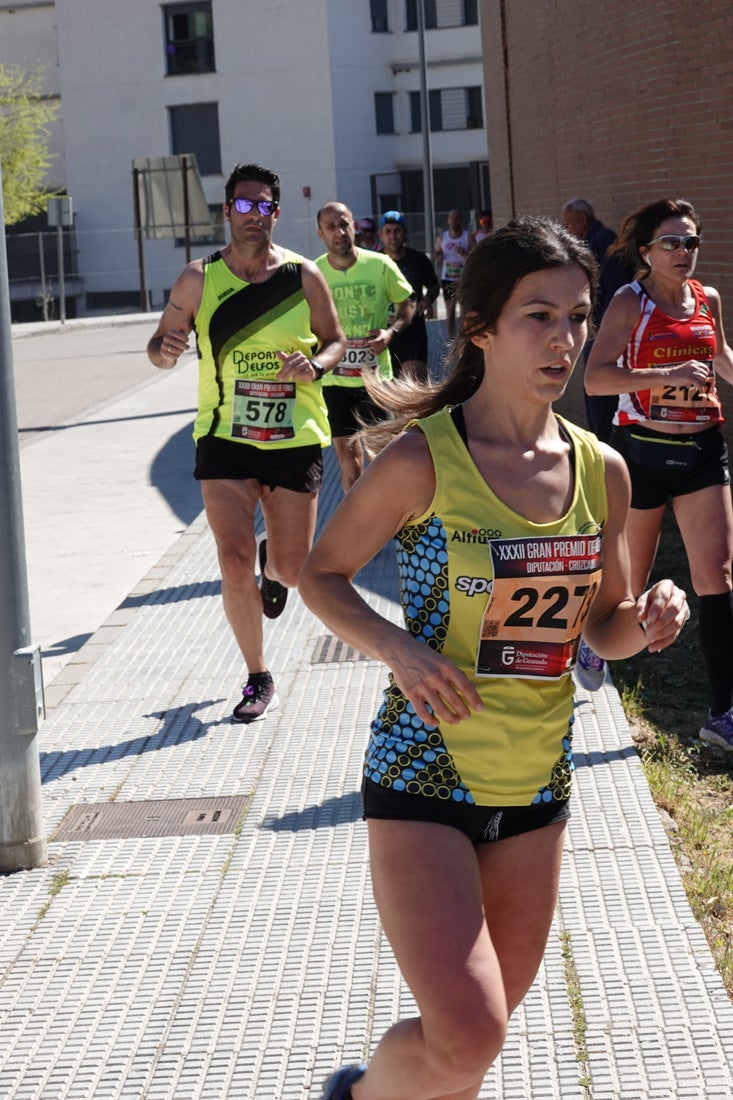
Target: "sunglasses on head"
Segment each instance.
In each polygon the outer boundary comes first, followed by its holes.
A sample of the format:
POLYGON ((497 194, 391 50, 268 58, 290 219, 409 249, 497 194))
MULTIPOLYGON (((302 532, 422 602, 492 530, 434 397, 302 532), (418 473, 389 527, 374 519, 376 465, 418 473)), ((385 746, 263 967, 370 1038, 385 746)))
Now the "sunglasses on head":
POLYGON ((689 251, 696 250, 699 246, 701 242, 700 236, 696 234, 679 236, 675 235, 664 235, 649 242, 649 246, 658 243, 662 249, 670 252, 675 251, 682 245, 689 251))
POLYGON ((264 217, 271 216, 278 207, 278 203, 271 200, 261 200, 257 201, 252 199, 240 197, 233 199, 232 204, 237 212, 241 214, 248 214, 253 208, 256 205, 260 215, 264 217))

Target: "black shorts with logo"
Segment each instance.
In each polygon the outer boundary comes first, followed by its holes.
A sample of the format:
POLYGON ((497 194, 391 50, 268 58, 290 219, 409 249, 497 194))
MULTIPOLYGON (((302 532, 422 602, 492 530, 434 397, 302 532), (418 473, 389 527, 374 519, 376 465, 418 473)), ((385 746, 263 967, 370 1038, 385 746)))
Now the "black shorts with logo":
POLYGON ((197 442, 194 476, 198 480, 241 480, 254 479, 273 490, 278 487, 301 493, 315 493, 321 488, 323 475, 323 458, 321 445, 317 444, 289 448, 275 448, 267 450, 242 442, 237 442, 212 436, 203 436, 197 442))
POLYGON ((641 510, 655 509, 664 505, 672 498, 693 493, 710 486, 730 484, 730 476, 727 444, 717 424, 698 433, 669 434, 653 430, 641 425, 615 427, 611 441, 612 445, 624 457, 630 473, 632 488, 631 507, 641 510))
POLYGON ((414 794, 385 787, 365 777, 362 784, 362 796, 365 819, 402 820, 429 822, 456 828, 463 833, 474 843, 493 842, 536 830, 550 824, 568 820, 571 816, 568 799, 540 802, 529 806, 489 807, 414 794))

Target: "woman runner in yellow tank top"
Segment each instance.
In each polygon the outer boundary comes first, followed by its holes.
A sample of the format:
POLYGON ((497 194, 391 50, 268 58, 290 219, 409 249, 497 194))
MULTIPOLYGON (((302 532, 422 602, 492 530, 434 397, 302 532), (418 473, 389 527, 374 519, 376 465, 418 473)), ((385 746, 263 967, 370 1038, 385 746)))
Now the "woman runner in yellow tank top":
MULTIPOLYGON (((524 997, 539 968, 555 908, 572 770, 572 670, 581 630, 601 655, 618 660, 648 647, 654 653, 673 642, 689 615, 684 591, 664 579, 636 598, 630 587, 625 527, 631 491, 621 456, 555 415, 552 404, 563 395, 586 337, 596 271, 590 252, 565 229, 543 219, 521 219, 487 236, 468 257, 459 287, 464 330, 456 346, 453 374, 427 392, 404 381, 392 384, 393 436, 337 510, 300 572, 302 597, 337 636, 390 668, 390 684, 371 730, 362 786, 374 891, 383 926, 421 1014, 389 1029, 366 1064, 336 1069, 323 1087, 325 1100, 476 1100, 486 1071, 502 1050, 510 1015, 524 997), (405 630, 372 610, 354 589, 351 578, 393 537, 397 540, 405 630)), ((377 445, 391 426, 368 430, 377 445)))

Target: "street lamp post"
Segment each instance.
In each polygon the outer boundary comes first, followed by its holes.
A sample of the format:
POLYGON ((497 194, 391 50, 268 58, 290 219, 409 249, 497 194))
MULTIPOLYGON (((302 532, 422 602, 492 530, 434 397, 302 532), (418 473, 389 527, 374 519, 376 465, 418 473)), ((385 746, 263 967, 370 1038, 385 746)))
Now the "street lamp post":
POLYGON ((435 227, 430 129, 430 124, 425 43, 425 21, 424 0, 418 0, 417 5, 420 79, 420 94, 422 129, 424 213, 425 221, 425 251, 432 256, 433 251, 435 227))
MULTIPOLYGON (((20 483, 20 467, 12 356, 8 268, 4 234, 0 249, 0 873, 34 868, 47 862, 47 847, 42 825, 40 769, 37 744, 38 723, 43 714, 43 692, 39 649, 30 645, 30 619, 20 483)), ((5 224, 0 177, 0 224, 5 224)))

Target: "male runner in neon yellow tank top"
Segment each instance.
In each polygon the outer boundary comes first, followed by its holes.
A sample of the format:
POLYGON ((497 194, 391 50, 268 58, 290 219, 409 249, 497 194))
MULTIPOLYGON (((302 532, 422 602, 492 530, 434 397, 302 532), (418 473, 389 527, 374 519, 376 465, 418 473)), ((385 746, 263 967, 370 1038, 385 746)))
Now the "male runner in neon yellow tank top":
POLYGON ((285 607, 288 587, 295 587, 300 567, 312 544, 322 472, 322 448, 330 442, 327 414, 321 391, 321 378, 339 362, 347 345, 325 280, 313 262, 272 243, 272 232, 279 213, 280 183, 276 173, 256 165, 236 165, 226 185, 224 211, 232 241, 214 255, 192 261, 178 277, 147 351, 154 366, 173 368, 194 330, 199 358, 199 402, 195 425, 196 469, 208 521, 216 542, 222 576, 223 607, 249 672, 242 700, 234 709, 233 721, 249 723, 260 719, 279 702, 264 656, 262 614, 275 619, 285 607), (255 546, 255 512, 259 502, 268 536, 255 546), (258 555, 261 574, 260 591, 255 580, 255 560, 258 555))

